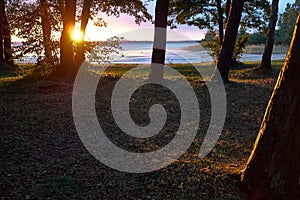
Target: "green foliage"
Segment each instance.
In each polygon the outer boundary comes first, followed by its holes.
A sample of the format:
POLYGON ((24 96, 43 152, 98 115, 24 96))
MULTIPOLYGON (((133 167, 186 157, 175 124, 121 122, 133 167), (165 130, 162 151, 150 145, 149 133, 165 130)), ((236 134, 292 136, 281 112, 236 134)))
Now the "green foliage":
POLYGON ((248 35, 249 37, 248 44, 251 45, 264 44, 266 40, 266 35, 264 33, 260 32, 254 32, 256 33, 252 33, 248 35))
POLYGON ((204 42, 203 47, 209 50, 210 50, 209 55, 214 59, 216 59, 219 55, 221 49, 220 44, 220 40, 218 35, 214 32, 210 32, 210 36, 206 37, 206 40, 204 42))
POLYGON ((300 11, 300 7, 299 3, 295 3, 293 4, 287 4, 286 8, 284 13, 280 15, 278 23, 279 28, 275 35, 275 42, 276 44, 280 44, 289 45, 290 44, 294 29, 296 21, 298 14, 300 11))
POLYGON ((111 60, 112 58, 111 56, 114 54, 118 54, 120 49, 121 51, 122 49, 121 45, 123 38, 121 37, 115 37, 117 36, 107 39, 109 40, 103 41, 85 42, 86 49, 87 53, 87 57, 90 61, 94 61, 103 62, 111 60))
POLYGON ((244 49, 245 49, 249 38, 247 33, 243 32, 238 36, 235 46, 235 48, 233 54, 233 58, 232 58, 234 62, 238 62, 242 55, 244 51, 244 49))
MULTIPOLYGON (((227 0, 221 0, 222 8, 222 13, 218 13, 217 5, 217 1, 213 0, 196 0, 192 1, 180 0, 171 1, 170 7, 169 22, 172 27, 176 27, 177 24, 186 24, 192 26, 196 26, 200 29, 206 28, 210 30, 214 30, 219 24, 219 14, 223 15, 222 16, 224 25, 226 24, 226 4, 227 0)), ((243 16, 241 20, 241 27, 255 28, 260 30, 265 29, 268 15, 266 14, 270 12, 270 6, 269 1, 265 0, 253 0, 247 1, 245 3, 243 16)))
MULTIPOLYGON (((208 32, 208 35, 204 41, 204 47, 210 50, 210 56, 215 59, 219 56, 221 50, 219 37, 216 32, 210 32, 212 31, 208 32)), ((239 34, 236 41, 235 47, 232 58, 232 62, 234 63, 238 62, 242 55, 246 47, 247 42, 249 37, 247 33, 244 33, 246 32, 242 30, 239 34)))

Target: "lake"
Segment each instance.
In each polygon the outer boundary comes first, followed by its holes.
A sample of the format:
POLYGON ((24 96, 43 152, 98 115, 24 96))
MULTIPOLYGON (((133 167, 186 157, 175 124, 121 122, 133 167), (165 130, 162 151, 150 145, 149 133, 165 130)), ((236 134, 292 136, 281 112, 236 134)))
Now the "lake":
MULTIPOLYGON (((208 51, 201 47, 198 42, 194 41, 186 41, 182 42, 167 42, 167 47, 165 63, 167 64, 174 63, 196 63, 211 62, 214 60, 210 56, 208 51)), ((111 62, 114 63, 124 63, 128 64, 137 63, 143 64, 150 63, 151 61, 152 48, 153 44, 152 42, 125 42, 121 44, 123 49, 120 54, 114 57, 111 62)), ((261 60, 262 56, 261 54, 243 54, 240 60, 243 61, 256 61, 261 60)), ((285 59, 286 54, 274 54, 272 57, 273 60, 285 59)))
MULTIPOLYGON (((213 62, 213 59, 210 57, 209 52, 204 49, 198 42, 194 41, 181 41, 179 42, 167 42, 166 48, 167 47, 165 63, 168 64, 175 63, 173 64, 184 63, 194 63, 213 62)), ((130 64, 136 63, 141 64, 150 64, 151 60, 153 42, 128 42, 123 42, 121 45, 122 49, 118 55, 113 55, 112 58, 111 63, 130 64)), ((31 55, 27 55, 22 58, 14 61, 18 64, 36 63, 37 56, 31 55)), ((256 61, 261 60, 262 56, 261 54, 243 54, 240 60, 243 61, 256 61)), ((274 60, 285 59, 286 54, 273 54, 272 59, 274 60)))

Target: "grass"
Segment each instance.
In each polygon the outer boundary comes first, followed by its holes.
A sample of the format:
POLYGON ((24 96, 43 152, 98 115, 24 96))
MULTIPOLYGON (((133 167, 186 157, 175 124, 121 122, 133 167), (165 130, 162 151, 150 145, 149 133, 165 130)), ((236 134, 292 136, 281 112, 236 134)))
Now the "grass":
MULTIPOLYGON (((18 72, 18 68, 8 66, 0 71, 0 78, 1 163, 0 172, 1 176, 0 197, 4 199, 247 199, 251 198, 243 190, 237 178, 238 172, 243 169, 249 156, 255 139, 267 104, 283 61, 276 61, 272 72, 265 74, 251 70, 260 64, 256 62, 249 62, 231 70, 230 77, 235 83, 226 86, 228 104, 226 120, 222 135, 217 144, 209 155, 203 159, 196 157, 209 123, 210 112, 209 97, 206 86, 193 66, 187 65, 173 65, 171 66, 186 76, 193 86, 200 103, 201 113, 201 122, 195 141, 184 155, 176 162, 160 170, 144 174, 132 174, 116 171, 104 165, 91 156, 81 142, 74 125, 71 106, 72 85, 67 83, 56 83, 50 80, 39 80, 25 79, 18 72), (50 83, 50 87, 40 87, 50 83)), ((168 100, 158 95, 160 91, 168 93, 162 88, 152 88, 148 93, 158 98, 147 98, 141 89, 133 98, 133 119, 139 124, 150 122, 146 113, 150 104, 154 102, 163 102, 170 109, 170 119, 172 123, 164 128, 164 135, 160 134, 152 140, 144 140, 127 137, 114 124, 109 107, 111 90, 118 78, 134 66, 114 65, 101 80, 98 87, 96 108, 99 122, 107 132, 107 136, 115 143, 128 150, 149 151, 159 148, 169 142, 173 137, 172 131, 176 131, 177 123, 179 118, 176 101, 170 93, 168 100)), ((194 65, 204 74, 210 72, 212 63, 194 65)))

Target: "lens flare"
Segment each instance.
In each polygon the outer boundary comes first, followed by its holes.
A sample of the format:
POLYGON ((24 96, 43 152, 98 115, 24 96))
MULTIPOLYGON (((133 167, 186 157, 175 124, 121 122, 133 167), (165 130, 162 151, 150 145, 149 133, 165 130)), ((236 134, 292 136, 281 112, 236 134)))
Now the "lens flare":
POLYGON ((81 31, 77 29, 75 29, 72 36, 73 40, 77 42, 83 41, 83 35, 82 31, 81 31))

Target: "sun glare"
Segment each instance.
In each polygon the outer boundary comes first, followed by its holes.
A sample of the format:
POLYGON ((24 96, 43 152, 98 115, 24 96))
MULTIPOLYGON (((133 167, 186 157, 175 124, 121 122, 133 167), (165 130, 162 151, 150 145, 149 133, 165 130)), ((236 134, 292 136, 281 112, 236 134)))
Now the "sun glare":
POLYGON ((75 29, 73 33, 73 37, 72 35, 74 41, 77 41, 78 42, 83 40, 83 34, 80 30, 76 29, 75 29))

